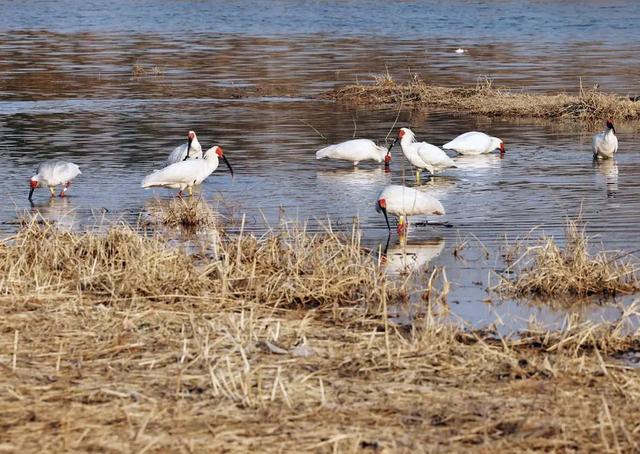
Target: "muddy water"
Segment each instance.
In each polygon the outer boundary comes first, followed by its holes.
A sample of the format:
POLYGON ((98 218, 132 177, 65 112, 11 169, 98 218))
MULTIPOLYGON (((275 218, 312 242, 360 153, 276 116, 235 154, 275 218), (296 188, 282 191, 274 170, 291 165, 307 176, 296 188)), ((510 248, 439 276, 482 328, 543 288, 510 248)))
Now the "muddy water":
MULTIPOLYGON (((623 1, 602 6, 600 2, 540 2, 526 8, 518 1, 483 4, 464 1, 447 3, 447 9, 434 2, 429 11, 408 3, 385 6, 356 2, 309 2, 308 8, 292 9, 286 23, 278 11, 290 6, 288 1, 248 9, 250 4, 163 2, 151 9, 145 2, 119 4, 118 17, 98 4, 66 2, 79 14, 71 21, 58 4, 34 4, 27 14, 16 2, 0 2, 0 153, 4 163, 0 170, 0 189, 5 196, 0 208, 0 230, 5 236, 16 230, 16 215, 25 210, 76 228, 119 218, 134 221, 152 205, 172 198, 172 190, 140 190, 140 179, 160 164, 171 148, 183 142, 187 129, 196 129, 203 146, 222 145, 237 174, 233 180, 223 166, 200 188, 204 197, 236 221, 246 214, 246 228, 259 232, 285 218, 307 221, 316 230, 327 219, 345 230, 358 218, 367 247, 384 247, 387 237, 384 219, 372 208, 379 190, 388 183, 413 185, 413 171, 396 148, 390 173, 368 163, 355 170, 345 164, 315 161, 314 152, 322 146, 354 136, 385 140, 397 112, 352 109, 313 99, 313 95, 345 82, 369 78, 387 68, 396 79, 413 73, 445 85, 474 84, 480 75, 489 75, 502 84, 538 90, 575 90, 578 78, 624 94, 638 91, 640 36, 629 11, 636 3, 623 1), (50 158, 70 159, 83 170, 66 199, 50 201, 44 190, 37 190, 33 208, 27 203, 27 181, 39 161, 50 158), (599 21, 604 14, 616 18, 619 27, 609 30, 599 21), (405 24, 407 13, 424 27, 405 24), (470 51, 460 56, 452 52, 460 45, 470 51), (145 72, 132 73, 135 63, 145 72)), ((617 125, 621 148, 615 161, 593 166, 588 146, 593 131, 552 124, 474 118, 443 112, 421 113, 401 112, 399 125, 410 125, 421 139, 440 145, 464 131, 479 129, 503 138, 508 150, 503 160, 495 155, 458 159, 459 168, 424 184, 423 189, 437 196, 448 210, 444 220, 453 227, 433 226, 412 228, 407 248, 402 248, 394 235, 388 249, 390 274, 413 264, 445 265, 452 288, 449 298, 451 314, 477 327, 499 322, 503 331, 524 328, 532 317, 546 325, 560 326, 568 312, 550 306, 498 300, 484 289, 497 281, 491 270, 502 267, 497 258, 504 239, 524 235, 533 227, 562 239, 564 218, 581 212, 590 232, 607 248, 640 249, 639 207, 640 143, 636 125, 617 125), (469 243, 457 258, 452 250, 464 239, 469 243)), ((633 297, 591 305, 582 310, 583 318, 613 320, 633 297)))

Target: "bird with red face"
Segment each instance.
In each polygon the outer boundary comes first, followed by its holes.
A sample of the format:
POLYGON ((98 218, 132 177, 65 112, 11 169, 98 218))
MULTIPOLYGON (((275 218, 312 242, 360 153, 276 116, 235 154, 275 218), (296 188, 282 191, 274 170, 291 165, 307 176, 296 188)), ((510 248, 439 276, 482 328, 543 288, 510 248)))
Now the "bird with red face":
POLYGON ((388 217, 389 213, 398 217, 397 226, 397 231, 400 237, 406 236, 408 225, 408 217, 419 215, 435 215, 439 216, 445 214, 445 210, 442 204, 434 197, 426 193, 413 188, 397 185, 389 185, 384 188, 378 196, 376 207, 377 211, 383 213, 390 234, 391 228, 388 217))
POLYGON ((64 197, 70 186, 72 180, 82 172, 77 165, 70 162, 56 160, 52 160, 41 163, 38 167, 34 175, 30 179, 30 190, 28 198, 31 202, 35 189, 43 186, 48 188, 52 197, 56 196, 56 187, 63 184, 63 188, 58 196, 64 197))

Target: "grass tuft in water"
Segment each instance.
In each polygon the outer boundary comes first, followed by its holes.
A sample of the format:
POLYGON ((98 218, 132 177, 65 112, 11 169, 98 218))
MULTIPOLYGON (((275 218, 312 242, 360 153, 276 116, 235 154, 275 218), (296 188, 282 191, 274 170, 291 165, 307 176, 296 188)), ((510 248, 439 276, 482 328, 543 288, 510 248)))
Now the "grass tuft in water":
POLYGON ((506 255, 512 257, 518 257, 506 270, 507 274, 513 273, 514 278, 501 277, 501 281, 495 289, 513 296, 537 296, 546 297, 572 295, 584 297, 594 295, 612 296, 621 293, 627 294, 640 290, 637 261, 628 253, 601 251, 591 255, 590 240, 583 227, 579 228, 577 220, 568 220, 566 227, 566 241, 563 248, 553 238, 544 236, 534 246, 527 246, 524 242, 509 246, 506 255))
POLYGON ((402 105, 412 107, 431 107, 496 117, 528 117, 548 119, 562 119, 588 121, 623 120, 640 119, 640 101, 600 91, 596 88, 585 90, 581 88, 577 96, 565 93, 551 94, 535 94, 522 91, 503 88, 495 88, 491 79, 485 78, 479 81, 475 88, 454 88, 432 85, 415 76, 407 82, 395 82, 389 74, 374 77, 373 83, 365 84, 359 83, 336 89, 322 96, 346 104, 360 104, 386 106, 393 105, 402 105))

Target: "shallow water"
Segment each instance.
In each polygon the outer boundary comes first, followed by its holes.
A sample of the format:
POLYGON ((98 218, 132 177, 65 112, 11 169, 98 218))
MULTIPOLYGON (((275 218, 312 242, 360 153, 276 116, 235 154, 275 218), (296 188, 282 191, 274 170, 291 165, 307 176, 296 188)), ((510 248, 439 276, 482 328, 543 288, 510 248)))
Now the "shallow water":
MULTIPOLYGON (((395 78, 407 78, 410 71, 442 85, 475 84, 478 76, 489 75, 501 84, 539 90, 576 90, 581 75, 586 86, 599 82, 603 89, 635 94, 638 88, 640 34, 630 13, 639 9, 634 2, 537 2, 524 8, 521 1, 493 2, 403 3, 311 2, 301 9, 283 1, 251 8, 249 2, 162 2, 151 9, 146 2, 118 3, 118 8, 85 2, 32 3, 28 15, 21 3, 0 1, 0 152, 5 164, 0 170, 0 187, 6 199, 0 206, 0 233, 15 232, 17 215, 26 209, 75 228, 116 219, 134 221, 158 200, 170 200, 174 191, 139 189, 143 176, 158 167, 173 147, 184 142, 187 129, 196 129, 203 146, 222 145, 237 174, 233 180, 223 165, 201 188, 203 196, 238 221, 246 213, 246 228, 258 232, 284 218, 305 220, 313 230, 330 218, 336 228, 348 228, 358 218, 367 247, 383 247, 387 237, 384 219, 373 210, 377 194, 388 183, 413 184, 413 172, 396 147, 390 173, 367 162, 355 170, 347 164, 315 160, 314 152, 327 144, 357 136, 384 141, 396 117, 396 112, 346 108, 310 98, 326 89, 388 70, 395 78), (27 181, 39 161, 51 158, 69 159, 83 170, 65 199, 49 200, 45 190, 36 191, 34 208, 27 203, 27 181), (599 18, 607 14, 618 20, 616 29, 605 27, 599 18), (132 68, 138 62, 148 73, 134 77, 132 68), (460 56, 452 51, 460 45, 470 51, 460 56), (71 20, 64 12, 70 7, 79 13, 71 20), (405 24, 407 15, 422 26, 405 24), (291 12, 285 20, 278 11, 291 12)), ((565 217, 582 213, 590 232, 609 249, 640 249, 639 209, 640 143, 636 125, 616 125, 621 147, 615 161, 593 165, 590 154, 591 130, 539 122, 495 120, 436 112, 426 113, 402 112, 397 125, 411 125, 419 139, 440 145, 464 131, 480 129, 504 139, 508 150, 503 160, 495 155, 459 158, 457 168, 422 186, 441 200, 448 212, 442 220, 454 226, 414 227, 400 265, 392 258, 402 251, 394 234, 388 253, 391 271, 412 262, 445 266, 452 288, 449 298, 452 314, 478 327, 498 321, 505 331, 526 327, 531 316, 547 325, 560 326, 568 313, 548 306, 497 300, 484 289, 497 281, 491 270, 501 265, 496 258, 505 236, 512 240, 534 228, 562 239, 565 217), (454 247, 466 239, 470 244, 455 258, 454 247)), ((612 305, 594 304, 582 310, 585 319, 614 319, 631 297, 612 305)))

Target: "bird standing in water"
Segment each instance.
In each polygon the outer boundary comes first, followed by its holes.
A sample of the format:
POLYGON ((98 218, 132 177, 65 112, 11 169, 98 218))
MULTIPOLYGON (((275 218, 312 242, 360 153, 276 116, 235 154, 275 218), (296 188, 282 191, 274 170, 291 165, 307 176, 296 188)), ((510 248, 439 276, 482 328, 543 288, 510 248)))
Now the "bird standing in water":
POLYGON ((155 187, 164 187, 168 188, 179 189, 178 197, 181 197, 183 190, 187 189, 190 197, 192 194, 192 187, 201 183, 212 173, 216 170, 219 164, 219 158, 222 158, 233 176, 233 170, 223 151, 222 147, 218 146, 214 146, 206 151, 203 159, 191 159, 177 162, 159 170, 157 170, 145 177, 140 186, 144 188, 155 187))
POLYGON ((392 214, 398 217, 397 228, 397 232, 401 237, 407 234, 408 216, 419 215, 445 215, 445 210, 442 204, 436 199, 430 195, 412 188, 398 185, 389 185, 384 188, 378 196, 376 210, 384 215, 389 232, 391 232, 391 227, 388 218, 388 214, 392 214))
POLYGON ((41 163, 38 167, 35 175, 30 178, 30 190, 28 198, 31 202, 34 190, 39 187, 45 186, 50 190, 51 197, 55 197, 56 186, 63 184, 64 186, 59 195, 60 197, 64 197, 66 192, 70 186, 71 182, 77 175, 81 174, 79 167, 71 162, 52 160, 41 163))
POLYGON ((595 135, 592 140, 592 148, 594 159, 607 159, 612 158, 617 151, 618 147, 618 140, 615 134, 615 128, 612 122, 609 119, 606 124, 606 130, 595 135))
POLYGON ((173 150, 165 162, 164 167, 166 167, 172 164, 189 159, 198 159, 202 158, 202 147, 198 140, 195 131, 189 131, 187 136, 188 140, 187 144, 180 145, 173 150))

